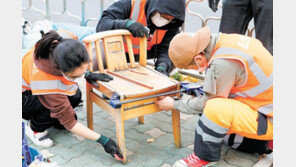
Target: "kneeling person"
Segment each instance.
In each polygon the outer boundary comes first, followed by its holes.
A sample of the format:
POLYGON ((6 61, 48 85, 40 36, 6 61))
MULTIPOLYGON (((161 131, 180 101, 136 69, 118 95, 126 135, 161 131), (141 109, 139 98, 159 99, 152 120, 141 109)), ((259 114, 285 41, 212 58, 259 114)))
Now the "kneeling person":
POLYGON ((105 151, 119 160, 122 160, 122 156, 114 140, 111 139, 88 128, 78 121, 74 109, 79 103, 81 99, 81 92, 78 86, 78 80, 83 77, 90 83, 98 81, 104 81, 108 82, 114 78, 104 73, 93 73, 87 70, 89 66, 90 59, 86 49, 82 43, 74 39, 64 39, 55 31, 52 30, 47 33, 42 35, 42 37, 28 53, 22 58, 22 118, 29 121, 26 125, 26 134, 33 143, 40 147, 47 148, 53 146, 53 142, 49 137, 47 129, 53 126, 60 128, 64 128, 76 134, 99 143, 103 146, 105 151))
POLYGON ((194 33, 183 33, 176 35, 170 43, 169 52, 169 57, 177 68, 195 69, 201 72, 207 69, 203 87, 204 95, 197 97, 193 97, 184 95, 180 100, 174 100, 168 96, 160 99, 156 102, 162 110, 167 110, 176 109, 183 113, 196 114, 202 114, 196 125, 194 145, 194 153, 183 159, 175 163, 175 167, 191 166, 198 167, 214 165, 220 158, 220 153, 223 140, 230 141, 229 145, 244 151, 251 152, 269 153, 267 147, 256 148, 249 145, 267 145, 268 140, 273 140, 273 126, 272 122, 273 116, 273 64, 272 55, 267 51, 259 40, 245 36, 236 34, 211 34, 207 26, 194 33))

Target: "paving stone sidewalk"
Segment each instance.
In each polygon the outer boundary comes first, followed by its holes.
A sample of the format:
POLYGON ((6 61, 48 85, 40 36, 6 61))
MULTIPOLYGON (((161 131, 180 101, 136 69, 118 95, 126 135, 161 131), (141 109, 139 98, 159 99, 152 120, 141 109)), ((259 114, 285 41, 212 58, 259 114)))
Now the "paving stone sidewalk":
MULTIPOLYGON (((105 153, 103 147, 99 144, 76 135, 66 130, 60 130, 53 128, 48 129, 50 136, 54 142, 54 146, 48 149, 54 156, 50 160, 57 163, 61 167, 118 167, 122 166, 129 167, 170 167, 178 160, 192 153, 194 140, 194 132, 196 123, 199 118, 198 116, 192 115, 181 114, 181 130, 182 148, 179 149, 174 146, 171 121, 171 112, 160 112, 145 116, 145 124, 139 124, 136 118, 125 121, 125 129, 126 145, 128 157, 128 163, 124 165, 120 162, 115 161, 110 155, 105 153), (147 138, 154 138, 154 143, 147 143, 147 138)), ((260 155, 256 154, 247 154, 234 150, 223 144, 221 154, 221 159, 214 167, 252 167, 257 161, 260 155)), ((116 140, 116 132, 114 119, 111 116, 96 105, 94 105, 94 130, 111 138, 116 140)), ((77 107, 75 108, 79 121, 85 125, 87 125, 85 98, 85 86, 82 80, 81 88, 83 95, 83 106, 77 107)), ((44 149, 35 146, 29 139, 29 146, 30 146, 40 151, 44 149)))

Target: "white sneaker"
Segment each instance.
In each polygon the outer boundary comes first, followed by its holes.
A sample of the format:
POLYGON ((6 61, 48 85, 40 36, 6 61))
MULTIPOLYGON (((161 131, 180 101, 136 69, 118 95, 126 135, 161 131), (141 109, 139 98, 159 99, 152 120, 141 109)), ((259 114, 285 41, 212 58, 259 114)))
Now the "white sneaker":
POLYGON ((34 132, 31 128, 29 124, 29 120, 26 124, 25 129, 25 133, 28 138, 36 145, 40 147, 47 148, 51 147, 52 145, 53 147, 53 142, 49 137, 48 131, 46 130, 43 132, 37 132, 35 135, 34 132))

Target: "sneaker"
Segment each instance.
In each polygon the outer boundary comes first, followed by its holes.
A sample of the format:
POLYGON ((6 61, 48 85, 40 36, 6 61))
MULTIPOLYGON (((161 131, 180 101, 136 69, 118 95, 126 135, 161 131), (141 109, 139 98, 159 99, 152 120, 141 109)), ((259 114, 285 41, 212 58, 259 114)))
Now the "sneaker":
POLYGON ((48 131, 46 130, 43 132, 34 132, 31 128, 29 123, 31 122, 28 121, 25 127, 25 133, 28 138, 36 145, 40 147, 47 148, 51 147, 52 145, 53 147, 53 142, 49 137, 48 131))
POLYGON ((217 163, 215 162, 211 162, 199 159, 193 152, 192 154, 183 159, 177 161, 173 166, 174 167, 208 167, 212 166, 217 163))

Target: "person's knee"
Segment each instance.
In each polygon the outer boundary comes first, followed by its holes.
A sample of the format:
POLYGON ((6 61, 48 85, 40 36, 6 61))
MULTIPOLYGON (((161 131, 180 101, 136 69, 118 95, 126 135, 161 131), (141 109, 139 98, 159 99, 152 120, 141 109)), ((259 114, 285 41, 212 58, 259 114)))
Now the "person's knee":
POLYGON ((208 100, 204 109, 204 110, 203 114, 209 119, 219 125, 226 128, 227 126, 227 128, 231 125, 230 123, 233 118, 233 112, 230 99, 224 98, 213 98, 215 99, 208 100))
POLYGON ((218 115, 222 114, 226 112, 230 112, 229 111, 225 109, 228 108, 225 106, 229 105, 228 102, 229 99, 223 98, 215 98, 208 100, 205 106, 204 110, 204 114, 218 114, 218 115))

